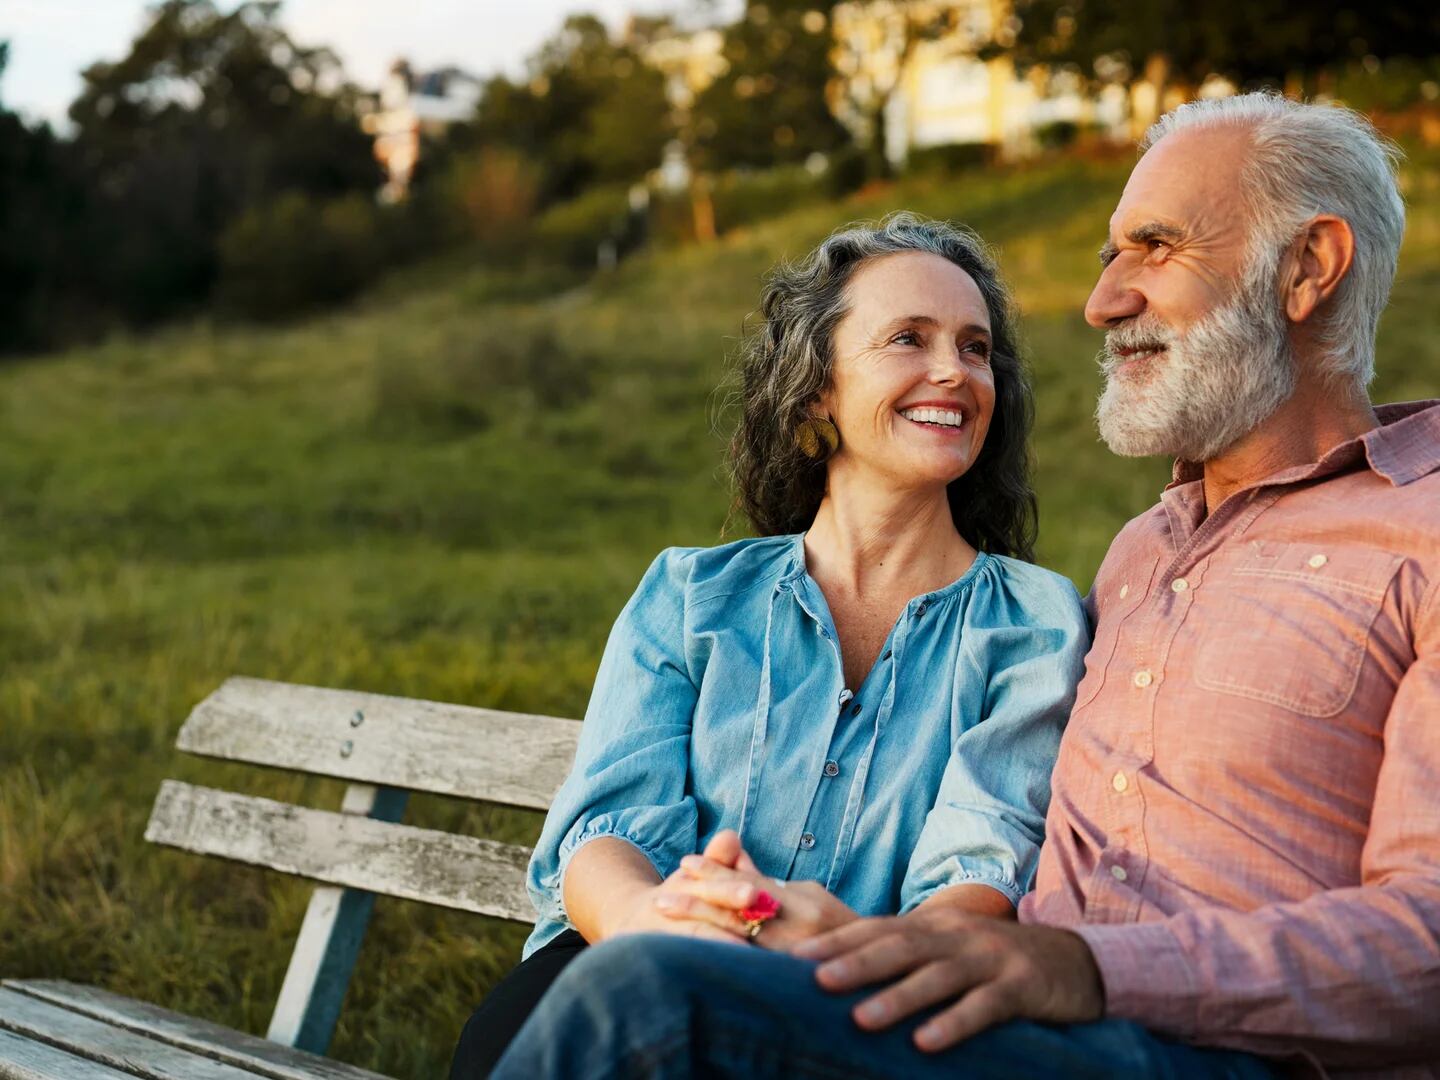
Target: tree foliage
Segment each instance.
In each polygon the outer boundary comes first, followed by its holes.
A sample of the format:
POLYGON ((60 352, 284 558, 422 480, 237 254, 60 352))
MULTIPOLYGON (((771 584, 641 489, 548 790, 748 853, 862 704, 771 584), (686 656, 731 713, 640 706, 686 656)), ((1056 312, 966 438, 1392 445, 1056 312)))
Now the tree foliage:
POLYGON ((613 40, 603 22, 590 15, 577 15, 567 18, 561 30, 532 56, 524 81, 498 77, 487 82, 473 136, 481 145, 516 150, 537 164, 542 171, 541 198, 547 202, 572 197, 594 182, 634 180, 656 165, 666 142, 674 135, 661 75, 643 61, 631 44, 613 40))
POLYGON ((375 190, 381 180, 368 137, 358 129, 354 93, 343 81, 338 62, 327 50, 301 48, 280 29, 275 2, 248 2, 225 14, 212 0, 166 0, 157 6, 123 58, 87 68, 82 91, 70 109, 74 137, 59 140, 45 127, 30 129, 11 114, 0 112, 0 226, 6 235, 0 313, 0 351, 38 348, 101 330, 112 322, 148 323, 209 301, 221 272, 220 238, 233 222, 291 192, 322 200, 375 190))
POLYGON ((828 6, 805 0, 748 0, 743 16, 724 31, 723 56, 728 65, 726 72, 699 95, 691 112, 696 163, 705 168, 764 167, 803 161, 811 152, 830 152, 846 144, 850 138, 827 106, 825 92, 830 76, 831 29, 828 6))
POLYGON ((1013 40, 998 43, 1012 48, 1023 63, 1073 64, 1085 75, 1092 76, 1098 63, 1119 62, 1119 74, 1138 73, 1148 59, 1159 56, 1174 75, 1193 86, 1216 73, 1244 88, 1276 84, 1291 75, 1335 68, 1371 55, 1383 58, 1428 58, 1440 53, 1440 8, 1427 4, 1360 4, 1350 0, 1321 0, 1301 5, 1282 0, 1224 0, 1198 5, 1177 0, 1155 0, 1141 5, 1119 0, 1016 0, 1013 40))
POLYGON ((135 317, 147 320, 208 297, 219 267, 217 240, 231 220, 289 191, 325 198, 375 188, 380 178, 368 138, 358 129, 351 92, 343 84, 338 61, 327 50, 300 48, 278 27, 276 2, 245 2, 227 15, 210 0, 165 0, 122 60, 94 65, 83 73, 84 89, 70 109, 93 203, 91 243, 113 254, 93 285, 135 317))

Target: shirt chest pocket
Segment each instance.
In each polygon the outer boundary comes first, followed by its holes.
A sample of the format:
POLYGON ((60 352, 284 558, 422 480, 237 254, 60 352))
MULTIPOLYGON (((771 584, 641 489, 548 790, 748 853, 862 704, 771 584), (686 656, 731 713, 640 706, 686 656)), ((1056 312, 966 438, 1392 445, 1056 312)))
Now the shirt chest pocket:
POLYGON ((1203 598, 1197 593, 1199 643, 1195 679, 1201 688, 1270 703, 1310 717, 1337 715, 1352 699, 1366 655, 1369 635, 1402 557, 1382 551, 1340 548, 1324 545, 1256 543, 1248 557, 1225 573, 1212 574, 1203 598))

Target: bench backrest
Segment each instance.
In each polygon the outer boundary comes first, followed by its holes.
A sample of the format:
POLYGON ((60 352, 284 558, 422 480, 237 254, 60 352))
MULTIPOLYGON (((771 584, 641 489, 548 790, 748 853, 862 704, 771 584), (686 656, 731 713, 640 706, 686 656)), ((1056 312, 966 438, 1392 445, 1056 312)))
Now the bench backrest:
POLYGON ((351 781, 339 812, 309 808, 175 781, 163 781, 145 835, 152 842, 303 876, 320 883, 305 916, 268 1038, 322 1054, 329 1041, 376 893, 524 922, 535 918, 523 884, 530 848, 400 824, 409 791, 420 791, 544 810, 570 769, 580 725, 572 720, 234 677, 197 705, 183 726, 176 746, 190 753, 351 781))

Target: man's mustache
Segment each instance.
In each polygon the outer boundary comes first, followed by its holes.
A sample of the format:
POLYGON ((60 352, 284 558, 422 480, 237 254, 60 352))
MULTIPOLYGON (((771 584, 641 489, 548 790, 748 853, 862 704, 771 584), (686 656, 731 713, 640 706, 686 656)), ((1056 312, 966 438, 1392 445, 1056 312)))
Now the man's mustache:
POLYGON ((1098 359, 1103 371, 1108 374, 1114 368, 1129 358, 1128 354, 1166 349, 1179 337, 1166 323, 1155 317, 1139 316, 1132 320, 1107 331, 1102 350, 1098 359))

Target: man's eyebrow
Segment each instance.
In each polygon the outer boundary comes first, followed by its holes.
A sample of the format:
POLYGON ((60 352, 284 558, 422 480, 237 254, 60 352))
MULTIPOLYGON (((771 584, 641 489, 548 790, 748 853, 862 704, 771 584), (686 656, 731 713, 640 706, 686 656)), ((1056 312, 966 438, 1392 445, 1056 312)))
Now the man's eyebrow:
MULTIPOLYGON (((1143 244, 1153 239, 1157 239, 1174 242, 1184 238, 1184 230, 1178 226, 1159 222, 1148 222, 1132 229, 1124 235, 1130 243, 1143 244)), ((1098 253, 1102 267, 1108 266, 1118 256, 1119 250, 1113 241, 1107 239, 1098 253)))
POLYGON ((1183 238, 1185 232, 1179 226, 1157 222, 1149 222, 1136 227, 1126 234, 1126 238, 1134 243, 1143 243, 1152 239, 1161 239, 1169 241, 1174 241, 1183 238))

